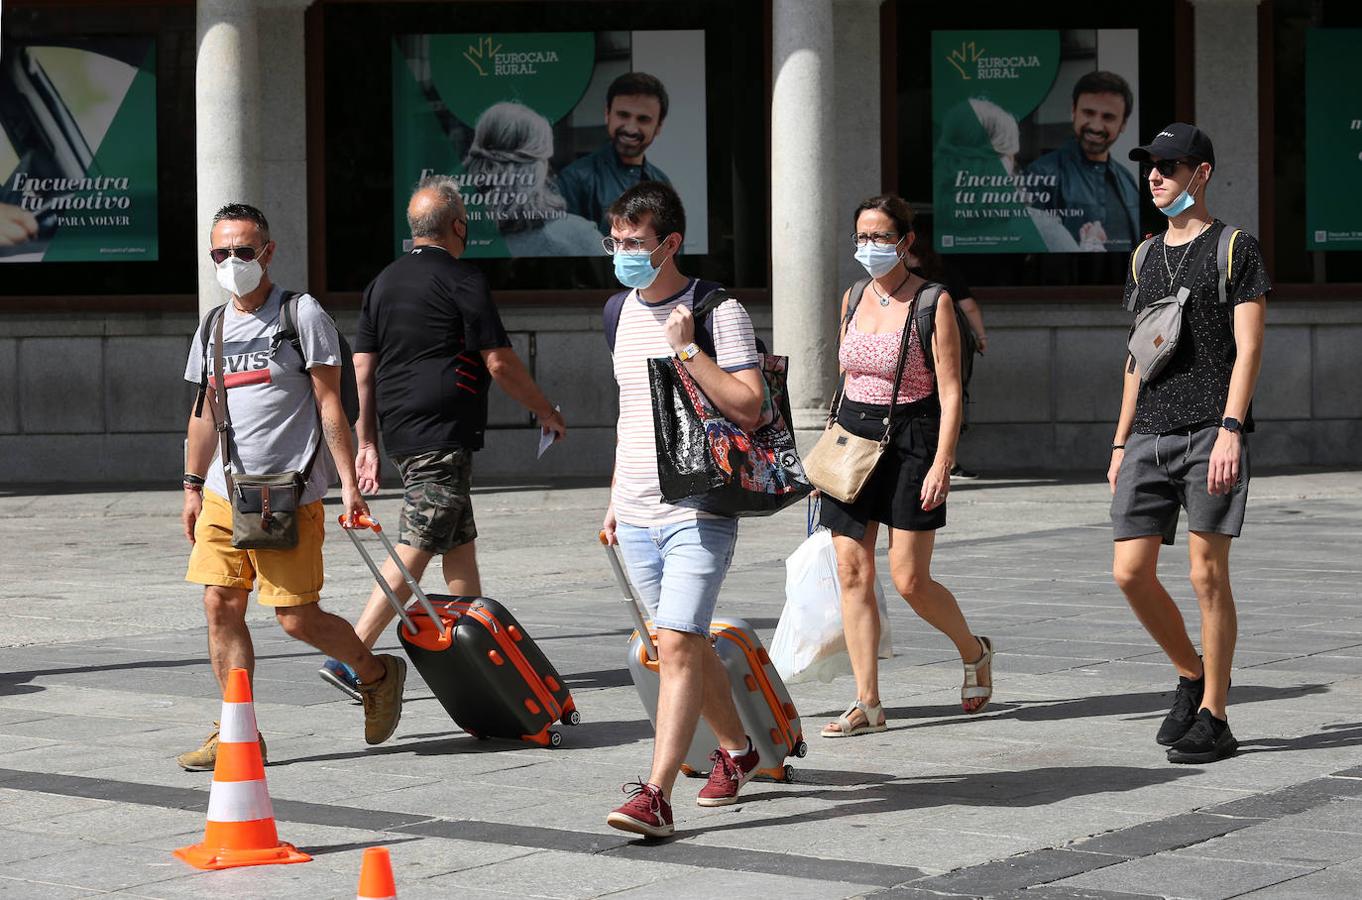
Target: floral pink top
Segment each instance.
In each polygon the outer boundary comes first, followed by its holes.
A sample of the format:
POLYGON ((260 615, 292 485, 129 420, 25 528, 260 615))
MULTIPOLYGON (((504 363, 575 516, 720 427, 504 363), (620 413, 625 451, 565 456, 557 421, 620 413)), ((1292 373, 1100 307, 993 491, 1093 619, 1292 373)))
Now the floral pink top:
MULTIPOLYGON (((864 333, 858 332, 854 316, 839 348, 839 364, 846 373, 845 397, 855 402, 882 405, 891 403, 891 388, 902 338, 902 330, 891 333, 864 333)), ((934 374, 928 369, 917 334, 916 322, 912 322, 907 355, 897 397, 898 403, 909 403, 928 398, 935 390, 934 374)))

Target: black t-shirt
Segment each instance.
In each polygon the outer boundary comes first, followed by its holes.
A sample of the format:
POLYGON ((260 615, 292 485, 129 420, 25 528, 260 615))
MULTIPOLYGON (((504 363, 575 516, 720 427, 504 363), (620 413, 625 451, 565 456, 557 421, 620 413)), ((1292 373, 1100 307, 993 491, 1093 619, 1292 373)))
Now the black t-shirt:
MULTIPOLYGON (((1206 248, 1203 262, 1192 273, 1185 270, 1197 261, 1193 257, 1180 272, 1177 268, 1186 254, 1200 251, 1205 241, 1217 242, 1219 231, 1214 225, 1186 245, 1165 247, 1162 234, 1153 239, 1140 272, 1138 312, 1151 302, 1174 293, 1168 270, 1176 272, 1178 286, 1187 285, 1191 291, 1184 308, 1184 320, 1177 348, 1167 366, 1153 380, 1139 387, 1133 430, 1141 434, 1165 434, 1219 423, 1223 417, 1236 350, 1233 329, 1234 306, 1267 294, 1272 289, 1256 238, 1243 231, 1234 239, 1229 268, 1229 291, 1225 305, 1219 303, 1217 284, 1218 274, 1214 246, 1206 248)), ((1136 285, 1128 271, 1124 294, 1127 301, 1136 285)), ((1253 431, 1251 406, 1243 430, 1253 431)))
POLYGON ((490 380, 479 351, 511 345, 493 302, 484 277, 474 265, 455 258, 441 247, 419 247, 388 265, 365 289, 354 352, 376 354, 376 397, 379 421, 387 453, 398 456, 455 447, 477 450, 482 446, 487 417, 487 390, 490 380))

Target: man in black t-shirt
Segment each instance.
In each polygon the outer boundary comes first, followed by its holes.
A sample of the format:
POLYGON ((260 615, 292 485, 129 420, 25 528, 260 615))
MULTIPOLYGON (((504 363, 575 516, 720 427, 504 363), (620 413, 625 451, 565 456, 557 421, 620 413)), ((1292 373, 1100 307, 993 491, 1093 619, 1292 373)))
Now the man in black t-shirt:
MULTIPOLYGON (((405 494, 397 553, 418 580, 433 556, 440 553, 449 594, 476 596, 482 594, 475 552, 476 531, 470 497, 472 453, 482 448, 488 410, 488 388, 491 380, 535 415, 544 432, 561 439, 567 429, 561 414, 545 397, 512 347, 482 274, 474 265, 459 258, 466 248, 467 216, 455 180, 444 175, 425 178, 409 202, 408 219, 415 248, 386 267, 365 290, 354 349, 360 401, 356 466, 361 490, 370 494, 378 490, 378 432, 402 475, 405 494)), ((395 615, 381 588, 376 585, 355 630, 366 645, 372 646, 395 615)), ((353 672, 337 661, 329 659, 320 671, 321 677, 353 697, 358 694, 353 672)), ((387 562, 382 573, 400 600, 411 593, 393 562, 387 562)))
MULTIPOLYGON (((1174 704, 1158 731, 1157 742, 1168 747, 1168 760, 1179 763, 1208 763, 1233 754, 1238 746, 1228 726, 1226 705, 1238 625, 1229 576, 1229 550, 1243 523, 1249 476, 1247 433, 1253 430, 1251 403, 1261 363, 1266 297, 1271 288, 1255 238, 1210 216, 1205 193, 1216 162, 1211 141, 1198 127, 1175 122, 1129 155, 1142 163, 1154 205, 1170 219, 1167 231, 1149 242, 1146 254, 1134 252, 1124 294, 1136 313, 1186 288, 1179 338, 1166 365, 1147 380, 1131 356, 1127 360, 1122 401, 1109 470, 1115 543, 1113 575, 1138 617, 1171 660, 1179 675, 1174 704), (1172 545, 1181 508, 1188 514, 1191 581, 1201 608, 1202 657, 1197 654, 1178 608, 1156 575, 1161 543, 1172 545), (1226 250, 1223 271, 1219 259, 1222 240, 1226 250)), ((1151 343, 1160 347, 1167 332, 1160 330, 1151 343)))

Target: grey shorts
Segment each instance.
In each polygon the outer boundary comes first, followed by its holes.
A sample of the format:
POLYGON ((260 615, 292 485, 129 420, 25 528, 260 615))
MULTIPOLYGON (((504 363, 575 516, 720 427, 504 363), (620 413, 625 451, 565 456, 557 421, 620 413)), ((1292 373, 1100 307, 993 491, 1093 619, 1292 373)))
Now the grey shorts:
POLYGON ((1207 490, 1209 459, 1219 433, 1219 426, 1212 425, 1191 432, 1159 435, 1132 434, 1127 440, 1111 506, 1115 541, 1160 534, 1165 545, 1174 544, 1180 508, 1187 509, 1189 531, 1239 536, 1245 513, 1249 479, 1249 452, 1247 435, 1242 439, 1239 480, 1227 495, 1210 495, 1207 490))
POLYGON ((403 478, 404 493, 399 542, 433 554, 441 554, 472 541, 477 537, 470 495, 472 452, 461 448, 430 451, 393 459, 403 478))

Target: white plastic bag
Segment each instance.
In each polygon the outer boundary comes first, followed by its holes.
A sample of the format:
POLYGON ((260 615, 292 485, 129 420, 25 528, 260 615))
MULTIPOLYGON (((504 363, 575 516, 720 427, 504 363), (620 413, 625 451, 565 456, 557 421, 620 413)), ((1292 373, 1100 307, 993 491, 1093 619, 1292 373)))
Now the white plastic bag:
MULTIPOLYGON (((837 675, 852 673, 842 622, 840 587, 831 532, 819 528, 811 534, 786 561, 786 601, 769 652, 776 669, 787 684, 815 681, 831 682, 837 675)), ((892 638, 884 593, 877 578, 875 590, 881 625, 879 658, 892 658, 892 638)))

